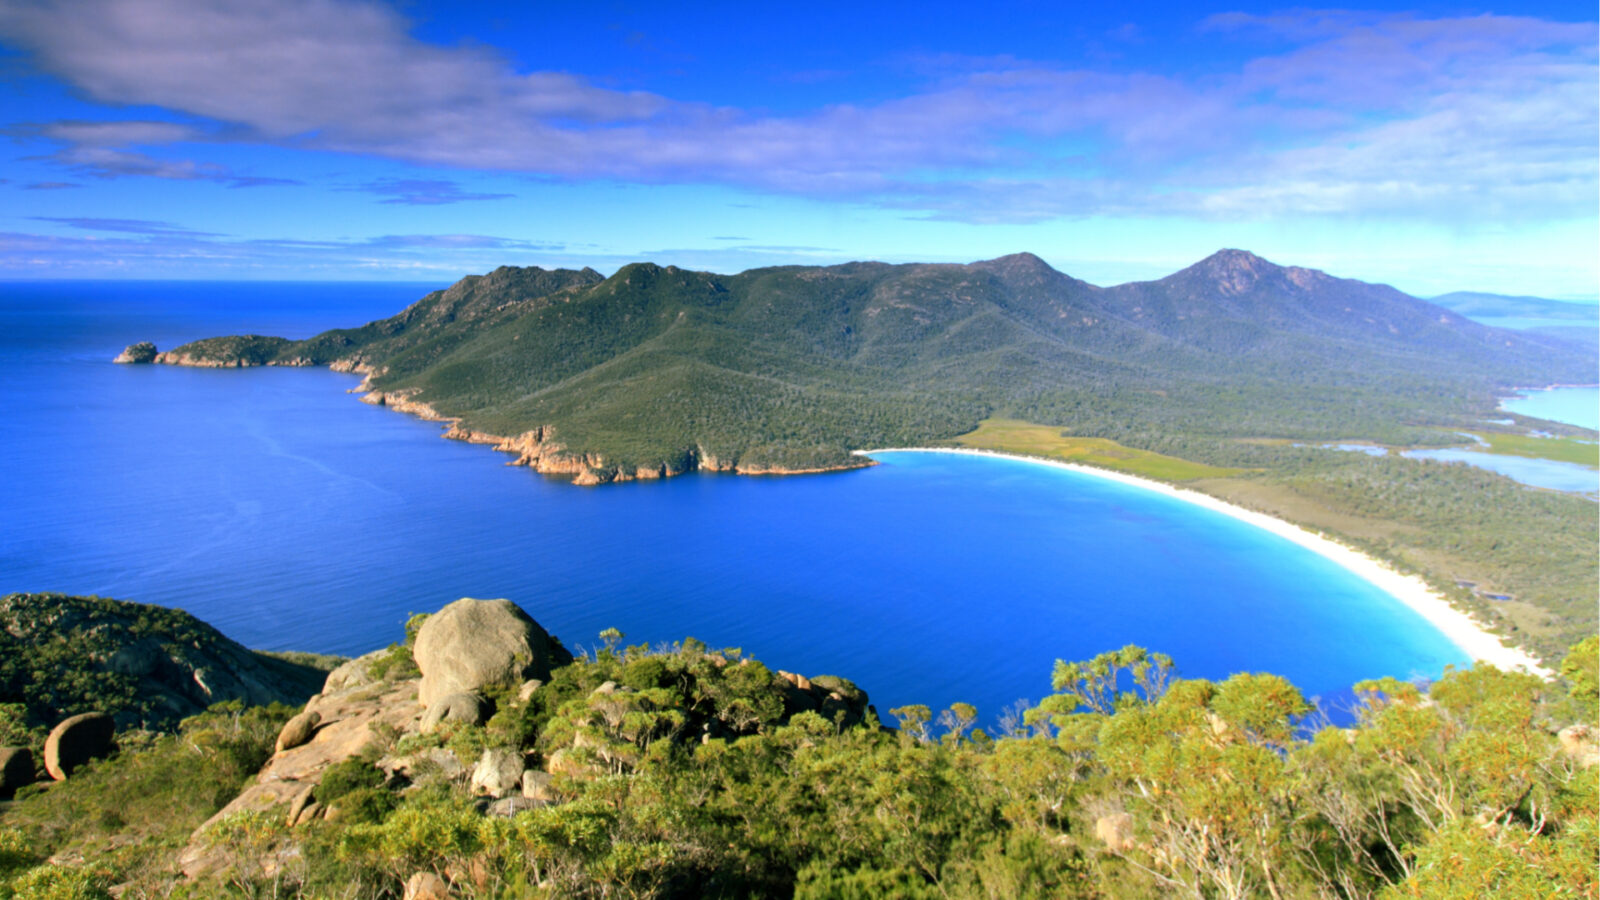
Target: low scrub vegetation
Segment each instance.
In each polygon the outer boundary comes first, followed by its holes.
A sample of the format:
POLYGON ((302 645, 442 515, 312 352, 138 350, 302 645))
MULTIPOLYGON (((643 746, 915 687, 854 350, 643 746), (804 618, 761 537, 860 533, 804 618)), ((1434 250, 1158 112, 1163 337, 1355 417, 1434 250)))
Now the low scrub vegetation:
POLYGON ((848 680, 783 676, 733 650, 714 652, 691 640, 672 647, 620 647, 620 634, 607 632, 605 649, 559 669, 525 700, 501 693, 485 726, 455 725, 378 749, 392 756, 448 749, 467 767, 488 749, 512 750, 549 775, 537 799, 514 808, 491 807, 445 770, 420 768, 401 778, 360 757, 328 769, 318 793, 342 814, 290 827, 281 808, 243 813, 205 831, 203 840, 231 862, 202 881, 184 881, 171 862, 193 828, 221 807, 270 753, 276 729, 290 709, 221 707, 186 722, 178 733, 125 741, 121 754, 47 790, 26 790, 0 818, 0 897, 102 897, 117 883, 122 897, 240 896, 400 898, 407 879, 430 872, 459 897, 1334 897, 1595 897, 1597 893, 1596 638, 1573 647, 1557 683, 1479 665, 1423 686, 1388 679, 1358 684, 1359 710, 1350 728, 1324 723, 1293 684, 1270 674, 1239 674, 1220 682, 1179 678, 1171 659, 1134 647, 1054 668, 1053 694, 1034 709, 984 730, 971 706, 895 708, 882 721, 848 680))

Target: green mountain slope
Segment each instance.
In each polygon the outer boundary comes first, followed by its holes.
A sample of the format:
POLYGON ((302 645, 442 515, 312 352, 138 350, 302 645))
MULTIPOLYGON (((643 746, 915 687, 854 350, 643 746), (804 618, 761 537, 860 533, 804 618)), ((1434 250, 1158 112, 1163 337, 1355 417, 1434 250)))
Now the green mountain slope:
MULTIPOLYGON (((420 401, 479 437, 529 435, 530 465, 606 480, 710 466, 750 471, 850 465, 853 448, 930 442, 973 429, 985 416, 1007 415, 1098 434, 1144 428, 1222 437, 1270 436, 1315 439, 1355 433, 1403 443, 1488 412, 1495 394, 1511 385, 1585 378, 1595 367, 1580 349, 1554 338, 1488 328, 1393 289, 1278 265, 1229 249, 1159 281, 1099 288, 1061 274, 1030 253, 964 265, 856 263, 830 267, 776 267, 727 276, 638 263, 602 280, 594 271, 503 268, 429 295, 393 318, 282 345, 267 364, 329 364, 370 373, 370 387, 399 400, 420 401)), ((237 354, 240 339, 213 339, 180 347, 165 356, 202 362, 237 354)), ((251 363, 268 344, 253 339, 251 363)))

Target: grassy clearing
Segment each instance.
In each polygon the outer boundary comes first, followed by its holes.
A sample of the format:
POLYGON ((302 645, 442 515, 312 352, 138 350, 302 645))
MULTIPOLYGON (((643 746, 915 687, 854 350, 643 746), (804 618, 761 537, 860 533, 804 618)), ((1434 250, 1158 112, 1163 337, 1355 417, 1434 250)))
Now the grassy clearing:
POLYGON ((982 421, 976 430, 953 439, 951 443, 963 447, 1021 454, 1098 466, 1165 481, 1186 481, 1201 478, 1227 477, 1244 470, 1217 467, 1152 452, 1125 447, 1109 439, 1064 436, 1059 428, 1010 419, 989 418, 982 421))
POLYGON ((1568 437, 1533 437, 1528 435, 1493 432, 1472 432, 1479 438, 1489 444, 1488 451, 1492 453, 1573 463, 1593 468, 1600 467, 1600 447, 1593 443, 1585 443, 1576 438, 1568 437))

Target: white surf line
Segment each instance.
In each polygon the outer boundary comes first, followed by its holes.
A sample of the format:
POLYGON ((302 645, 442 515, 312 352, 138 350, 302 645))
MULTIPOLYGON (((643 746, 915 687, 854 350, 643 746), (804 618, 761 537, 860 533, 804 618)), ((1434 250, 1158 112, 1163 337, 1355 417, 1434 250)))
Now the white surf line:
POLYGON ((944 453, 1004 458, 1076 472, 1159 493, 1258 527, 1324 557, 1377 587, 1422 617, 1472 659, 1484 661, 1503 669, 1522 670, 1550 680, 1555 675, 1528 652, 1508 644, 1468 613, 1458 609, 1418 576, 1403 574, 1384 562, 1316 532, 1272 516, 1240 507, 1200 492, 1149 479, 1085 465, 981 449, 908 447, 853 451, 860 456, 892 452, 944 453))

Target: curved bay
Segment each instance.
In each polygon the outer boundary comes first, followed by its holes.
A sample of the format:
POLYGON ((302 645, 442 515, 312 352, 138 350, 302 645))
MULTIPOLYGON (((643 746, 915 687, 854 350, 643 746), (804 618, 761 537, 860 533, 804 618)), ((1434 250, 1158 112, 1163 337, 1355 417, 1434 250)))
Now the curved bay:
POLYGON ((5 418, 13 434, 0 451, 4 589, 91 593, 185 608, 250 646, 354 654, 395 641, 409 612, 432 610, 459 596, 510 596, 571 646, 591 646, 601 628, 618 626, 631 644, 696 637, 715 647, 737 645, 776 668, 857 679, 882 711, 904 703, 974 702, 987 722, 1014 700, 1046 694, 1051 664, 1136 642, 1173 655, 1185 675, 1220 677, 1237 670, 1279 672, 1313 693, 1333 694, 1366 676, 1435 676, 1461 652, 1408 609, 1334 564, 1251 526, 1134 487, 1005 459, 888 453, 870 470, 806 477, 697 476, 584 490, 507 466, 489 449, 438 439, 439 426, 359 403, 345 392, 357 379, 321 370, 205 370, 111 365, 108 357, 142 334, 102 313, 97 326, 40 320, 44 340, 6 346, 5 418))

